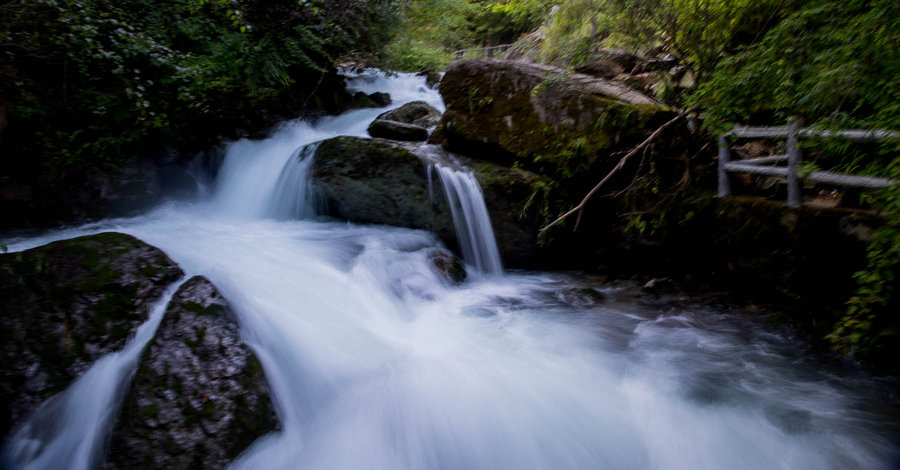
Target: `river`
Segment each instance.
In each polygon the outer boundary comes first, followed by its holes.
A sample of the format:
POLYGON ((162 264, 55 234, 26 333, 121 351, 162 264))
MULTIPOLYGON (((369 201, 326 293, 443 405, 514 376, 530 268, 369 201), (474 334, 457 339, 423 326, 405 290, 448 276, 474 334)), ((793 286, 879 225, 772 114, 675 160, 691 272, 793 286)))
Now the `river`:
MULTIPOLYGON (((461 285, 450 285, 429 268, 428 252, 441 243, 428 232, 393 227, 355 225, 318 216, 314 192, 310 192, 302 146, 336 135, 364 135, 367 124, 384 109, 356 110, 314 123, 287 122, 267 140, 233 142, 207 199, 167 204, 139 217, 111 220, 3 242, 14 252, 59 239, 111 229, 131 234, 163 250, 190 275, 206 275, 236 309, 245 338, 258 354, 271 386, 282 429, 258 441, 231 466, 237 469, 891 469, 900 466, 896 388, 891 379, 823 369, 790 332, 768 328, 742 312, 649 301, 632 288, 594 283, 573 274, 505 271, 489 252, 492 239, 468 256, 473 276, 461 285)), ((115 374, 89 373, 66 390, 62 407, 76 408, 91 397, 108 396, 92 417, 80 418, 57 429, 12 438, 4 449, 23 468, 93 468, 102 450, 103 432, 122 394, 109 393, 137 367, 133 356, 120 359, 115 374), (99 431, 86 434, 87 422, 99 431), (65 438, 70 445, 50 445, 65 438)), ((396 105, 419 98, 442 109, 440 96, 415 75, 386 76, 368 73, 351 80, 356 90, 390 92, 396 105)), ((461 189, 467 186, 461 175, 447 174, 461 189)), ((483 243, 490 225, 473 236, 483 243)), ((135 337, 129 347, 148 339, 146 334, 135 337)))

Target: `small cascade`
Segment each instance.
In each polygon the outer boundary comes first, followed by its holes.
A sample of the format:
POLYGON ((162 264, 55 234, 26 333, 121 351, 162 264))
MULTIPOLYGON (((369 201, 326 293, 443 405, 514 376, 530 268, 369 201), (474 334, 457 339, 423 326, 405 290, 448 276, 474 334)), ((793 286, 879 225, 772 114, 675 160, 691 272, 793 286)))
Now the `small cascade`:
POLYGON ((287 160, 274 187, 271 199, 268 206, 268 216, 279 219, 300 219, 312 217, 323 212, 320 207, 318 194, 314 186, 309 183, 310 171, 313 161, 313 157, 318 146, 317 144, 311 144, 296 151, 294 156, 287 160))
POLYGON ((422 157, 431 162, 427 169, 427 189, 430 199, 435 201, 433 174, 437 173, 446 198, 450 207, 458 242, 464 261, 471 266, 475 267, 478 272, 490 275, 499 275, 503 272, 502 264, 493 229, 480 185, 472 172, 453 157, 437 146, 426 145, 418 149, 422 157))
POLYGON ((471 171, 455 169, 437 164, 436 168, 450 206, 460 248, 465 262, 476 267, 479 272, 491 275, 498 275, 502 273, 502 265, 493 230, 480 186, 471 171))

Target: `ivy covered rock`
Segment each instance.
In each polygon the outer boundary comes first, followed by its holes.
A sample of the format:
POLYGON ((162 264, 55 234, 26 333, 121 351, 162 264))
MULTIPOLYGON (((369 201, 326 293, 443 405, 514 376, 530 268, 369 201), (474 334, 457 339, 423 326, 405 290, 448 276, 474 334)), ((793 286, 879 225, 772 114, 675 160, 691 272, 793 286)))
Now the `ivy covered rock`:
MULTIPOLYGON (((429 181, 426 163, 408 148, 399 144, 384 140, 342 136, 322 141, 315 150, 312 172, 316 187, 323 195, 331 215, 355 222, 372 223, 431 230, 444 240, 455 240, 451 212, 438 186, 433 188, 434 202, 429 193, 429 181)), ((436 175, 432 180, 432 184, 439 185, 436 175)))
POLYGON ((153 304, 159 300, 165 288, 182 276, 182 270, 160 250, 128 235, 117 233, 102 233, 56 242, 19 253, 0 254, 0 400, 5 404, 0 410, 0 434, 5 435, 44 400, 63 389, 88 369, 91 364, 102 355, 123 348, 128 337, 146 319, 153 304))
POLYGON ((260 436, 278 429, 278 424, 263 371, 253 351, 242 341, 234 313, 212 284, 203 277, 195 276, 180 287, 169 305, 155 337, 147 347, 130 391, 123 405, 121 416, 114 430, 107 468, 112 469, 214 469, 223 468, 260 436))
POLYGON ((451 151, 504 164, 518 162, 521 166, 550 175, 568 177, 591 168, 596 162, 618 157, 610 155, 615 150, 641 141, 658 126, 672 117, 673 113, 652 98, 621 83, 531 63, 502 60, 468 59, 455 62, 449 66, 439 88, 447 108, 439 126, 438 134, 451 151))

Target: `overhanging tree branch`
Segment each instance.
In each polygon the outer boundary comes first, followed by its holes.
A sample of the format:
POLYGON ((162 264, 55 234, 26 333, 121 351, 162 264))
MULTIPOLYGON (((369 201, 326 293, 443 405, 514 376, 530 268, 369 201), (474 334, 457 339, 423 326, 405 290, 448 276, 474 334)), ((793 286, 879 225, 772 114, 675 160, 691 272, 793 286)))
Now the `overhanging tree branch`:
POLYGON ((610 180, 613 175, 623 168, 629 159, 641 151, 661 134, 664 130, 680 120, 698 108, 700 104, 695 105, 683 111, 678 115, 658 128, 646 139, 640 144, 620 159, 616 166, 595 186, 590 190, 578 205, 549 224, 538 231, 538 237, 543 237, 548 230, 574 214, 578 214, 573 231, 577 230, 580 223, 584 207, 591 197, 605 184, 610 180))

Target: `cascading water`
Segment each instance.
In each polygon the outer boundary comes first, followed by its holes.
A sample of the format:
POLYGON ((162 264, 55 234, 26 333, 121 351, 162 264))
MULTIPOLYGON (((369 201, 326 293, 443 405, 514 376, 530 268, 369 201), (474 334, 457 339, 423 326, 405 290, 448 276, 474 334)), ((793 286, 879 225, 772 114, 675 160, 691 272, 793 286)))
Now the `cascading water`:
MULTIPOLYGON (((586 289, 564 275, 510 273, 478 277, 460 286, 446 286, 429 267, 429 250, 438 242, 427 232, 389 227, 361 226, 323 220, 283 219, 310 210, 298 148, 340 133, 359 135, 380 110, 364 110, 312 124, 292 122, 267 141, 234 143, 229 149, 211 201, 167 206, 139 218, 109 221, 29 239, 4 241, 13 252, 62 238, 111 229, 129 233, 163 249, 188 275, 201 274, 211 279, 236 310, 246 339, 257 351, 271 386, 283 429, 257 442, 231 465, 236 469, 648 469, 850 469, 892 469, 898 465, 896 404, 881 397, 876 380, 821 372, 792 345, 790 338, 763 329, 738 316, 699 309, 660 309, 617 299, 616 289, 605 289, 609 302, 586 307, 565 294, 586 289)), ((31 444, 29 468, 59 468, 77 460, 77 445, 52 455, 40 449, 63 448, 64 439, 82 433, 82 424, 71 423, 59 432, 31 435, 29 443, 15 435, 6 445, 7 452, 31 444)), ((65 410, 118 386, 118 379, 88 373, 65 392, 65 410)), ((408 87, 408 98, 438 99, 433 91, 424 90, 421 78, 401 75, 389 81, 394 88, 408 87)), ((457 172, 449 171, 444 188, 471 185, 457 172)), ((499 262, 487 261, 485 271, 499 270, 499 262)), ((104 423, 104 411, 89 418, 104 423)), ((102 442, 102 431, 87 441, 102 442)))
POLYGON ((458 170, 440 165, 436 165, 446 197, 450 206, 458 239, 464 260, 473 265, 478 271, 492 275, 498 275, 502 273, 502 266, 491 223, 479 184, 470 171, 458 170))
POLYGON ((490 218, 481 188, 472 171, 465 168, 451 155, 434 145, 423 145, 417 150, 428 163, 428 193, 431 200, 435 201, 433 174, 437 173, 446 199, 450 207, 457 238, 464 261, 479 274, 500 275, 503 270, 500 256, 490 218))

